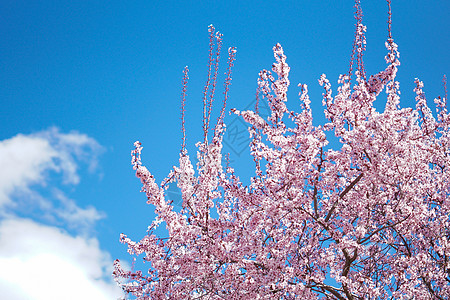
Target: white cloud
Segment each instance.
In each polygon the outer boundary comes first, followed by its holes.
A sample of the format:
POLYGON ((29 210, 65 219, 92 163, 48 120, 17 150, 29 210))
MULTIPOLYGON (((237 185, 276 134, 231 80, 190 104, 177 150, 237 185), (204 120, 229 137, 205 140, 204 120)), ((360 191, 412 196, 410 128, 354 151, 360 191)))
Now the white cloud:
POLYGON ((89 299, 87 300, 117 299, 123 294, 111 278, 113 262, 108 252, 101 250, 98 240, 89 236, 96 221, 104 217, 104 213, 100 212, 93 206, 81 207, 64 193, 61 185, 76 185, 81 181, 78 170, 81 162, 91 171, 95 170, 98 155, 103 148, 93 139, 86 135, 75 132, 61 133, 55 127, 47 130, 28 135, 19 134, 9 139, 0 141, 0 290, 2 299, 16 300, 89 299), (34 220, 16 217, 20 214, 22 216, 32 216, 45 221, 48 225, 40 224, 34 220), (56 226, 62 225, 76 233, 72 235, 56 226))
POLYGON ((11 204, 10 195, 16 190, 28 191, 29 185, 37 183, 44 184, 44 171, 58 169, 53 159, 58 156, 57 152, 52 147, 47 140, 34 136, 26 136, 20 134, 10 139, 6 140, 0 142, 0 164, 2 167, 0 171, 0 206, 11 204))
POLYGON ((87 228, 104 216, 92 206, 84 209, 77 206, 75 202, 67 197, 60 189, 55 188, 56 182, 49 182, 51 172, 61 175, 63 184, 78 184, 80 180, 77 170, 80 160, 87 164, 92 172, 97 164, 97 155, 103 151, 101 146, 93 139, 87 135, 76 132, 62 133, 55 127, 44 131, 28 135, 19 134, 9 139, 0 142, 0 215, 6 216, 5 210, 1 208, 11 208, 17 211, 23 208, 36 207, 47 220, 58 219, 75 227, 87 228), (51 200, 37 192, 36 186, 47 187, 52 195, 51 200), (53 204, 58 204, 58 208, 53 204))
POLYGON ((92 238, 74 237, 54 227, 39 224, 31 220, 14 218, 3 220, 0 224, 0 289, 4 298, 10 300, 61 300, 81 299, 88 300, 117 299, 121 297, 122 293, 115 283, 111 280, 112 260, 109 254, 99 248, 98 240, 92 238))
POLYGON ((102 151, 102 147, 93 139, 84 134, 76 132, 64 133, 60 133, 57 128, 50 128, 49 130, 43 131, 33 134, 27 135, 19 134, 9 139, 0 142, 0 164, 2 167, 0 171, 0 206, 9 202, 8 196, 16 189, 28 188, 30 184, 45 184, 45 172, 52 171, 62 173, 64 183, 78 184, 80 180, 77 171, 78 166, 76 160, 81 160, 89 163, 90 170, 93 170, 97 164, 97 155, 102 151))

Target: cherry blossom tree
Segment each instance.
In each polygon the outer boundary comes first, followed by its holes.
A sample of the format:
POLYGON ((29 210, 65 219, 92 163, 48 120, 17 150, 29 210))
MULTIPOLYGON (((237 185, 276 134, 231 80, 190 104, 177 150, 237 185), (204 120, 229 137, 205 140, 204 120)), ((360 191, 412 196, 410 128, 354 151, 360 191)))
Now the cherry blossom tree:
POLYGON ((248 122, 251 138, 250 149, 255 165, 255 173, 249 185, 244 185, 231 166, 222 164, 222 142, 225 129, 224 117, 236 49, 229 48, 223 106, 217 121, 211 126, 211 114, 217 78, 222 36, 210 25, 210 48, 208 77, 203 96, 203 124, 204 140, 198 143, 196 169, 187 151, 184 127, 184 106, 189 69, 184 70, 182 97, 182 145, 178 164, 159 185, 141 161, 142 144, 136 141, 132 156, 132 163, 149 203, 155 207, 157 217, 149 227, 147 235, 136 243, 122 233, 120 241, 128 245, 129 254, 142 255, 149 271, 125 271, 116 260, 114 275, 125 291, 140 299, 440 299, 450 299, 450 118, 447 108, 447 96, 435 98, 436 115, 428 105, 421 80, 415 79, 416 108, 401 108, 399 85, 396 79, 399 53, 391 35, 391 9, 388 1, 389 12, 386 69, 367 77, 362 59, 366 44, 360 2, 356 1, 356 32, 349 73, 339 77, 337 93, 333 95, 329 80, 323 74, 318 82, 324 87, 323 102, 327 124, 313 126, 307 85, 299 84, 301 112, 289 111, 286 105, 290 70, 281 46, 277 44, 273 49, 275 60, 271 71, 261 70, 258 81, 259 101, 267 101, 271 111, 269 118, 260 117, 257 105, 254 111, 231 110, 248 122), (178 212, 166 197, 167 186, 175 181, 182 192, 182 209, 178 212), (158 237, 153 230, 161 224, 165 224, 169 237, 158 237), (377 99, 385 102, 384 111, 377 111, 372 104, 377 99), (331 133, 338 137, 338 143, 330 145, 326 136, 331 133))

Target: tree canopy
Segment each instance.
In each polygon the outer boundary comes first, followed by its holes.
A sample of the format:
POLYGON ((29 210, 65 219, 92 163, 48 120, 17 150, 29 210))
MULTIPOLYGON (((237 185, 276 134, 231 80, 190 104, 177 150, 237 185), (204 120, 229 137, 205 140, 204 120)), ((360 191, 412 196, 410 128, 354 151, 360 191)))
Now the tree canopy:
POLYGON ((116 260, 114 275, 124 290, 141 299, 332 299, 448 299, 450 295, 450 143, 447 95, 434 99, 436 114, 428 107, 421 80, 415 79, 416 107, 401 108, 399 85, 395 77, 400 64, 398 48, 391 35, 391 14, 389 1, 386 67, 378 73, 368 77, 364 67, 363 58, 366 42, 360 2, 356 1, 356 30, 349 72, 339 77, 337 93, 333 95, 330 82, 323 74, 319 81, 324 89, 322 101, 327 122, 319 126, 313 125, 307 85, 300 83, 301 112, 290 111, 286 105, 290 71, 281 44, 273 47, 275 62, 270 70, 260 71, 258 82, 258 101, 267 101, 271 114, 265 119, 258 114, 258 106, 248 111, 231 110, 246 121, 251 138, 250 148, 256 170, 249 186, 243 183, 230 165, 222 163, 223 134, 226 128, 223 120, 236 50, 229 48, 223 106, 217 121, 211 126, 211 114, 217 78, 222 36, 210 25, 210 48, 208 77, 203 96, 204 109, 203 120, 204 140, 198 143, 197 164, 195 168, 186 149, 184 126, 184 106, 189 69, 184 70, 182 97, 182 129, 183 137, 179 163, 160 184, 141 162, 142 144, 136 141, 132 156, 132 165, 143 185, 142 190, 158 215, 149 228, 148 234, 136 243, 123 234, 120 239, 128 245, 130 254, 141 255, 148 266, 146 272, 124 270, 116 260), (177 212, 166 196, 168 185, 175 181, 182 192, 182 210, 177 212), (159 237, 152 231, 161 224, 167 225, 168 237, 159 237), (326 135, 333 131, 339 143, 330 145, 326 135), (375 100, 385 102, 384 111, 378 111, 373 105, 375 100))

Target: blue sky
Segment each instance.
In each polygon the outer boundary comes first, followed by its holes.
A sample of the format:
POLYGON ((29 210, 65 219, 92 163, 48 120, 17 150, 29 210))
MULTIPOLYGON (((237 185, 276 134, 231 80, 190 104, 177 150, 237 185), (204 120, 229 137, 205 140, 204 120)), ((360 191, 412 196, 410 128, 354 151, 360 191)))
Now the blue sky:
MULTIPOLYGON (((143 143, 143 161, 160 181, 177 162, 181 139, 179 120, 182 70, 186 64, 190 69, 186 115, 189 152, 194 157, 194 143, 201 139, 201 92, 206 79, 209 23, 224 34, 224 50, 233 45, 238 49, 228 108, 244 109, 254 101, 257 75, 262 68, 270 68, 273 62, 272 47, 278 42, 283 46, 291 72, 290 109, 298 108, 297 83, 308 83, 316 125, 323 122, 320 87, 317 81, 322 72, 327 74, 335 91, 338 74, 347 73, 354 30, 353 1, 327 1, 0 1, 0 289, 11 299, 79 299, 114 299, 121 295, 109 278, 114 258, 131 261, 118 239, 121 231, 136 239, 141 239, 154 216, 152 207, 148 206, 130 164, 130 152, 136 139, 143 143), (73 292, 73 283, 79 287, 73 292)), ((401 64, 398 75, 402 94, 401 106, 414 106, 414 78, 418 77, 423 81, 430 106, 434 97, 443 95, 442 78, 449 70, 449 1, 408 1, 393 2, 393 37, 399 47, 401 64)), ((385 1, 363 1, 364 23, 367 27, 366 69, 370 75, 384 69, 385 42, 387 35, 387 6, 385 1)), ((251 174, 252 162, 245 147, 245 134, 238 140, 230 136, 224 150, 231 153, 232 164, 246 181, 251 174)), ((227 115, 225 121, 239 131, 246 128, 233 116, 227 115)), ((217 102, 222 100, 219 88, 217 102)), ((379 97, 381 108, 385 99, 379 97)), ((177 197, 175 188, 170 195, 177 197)))

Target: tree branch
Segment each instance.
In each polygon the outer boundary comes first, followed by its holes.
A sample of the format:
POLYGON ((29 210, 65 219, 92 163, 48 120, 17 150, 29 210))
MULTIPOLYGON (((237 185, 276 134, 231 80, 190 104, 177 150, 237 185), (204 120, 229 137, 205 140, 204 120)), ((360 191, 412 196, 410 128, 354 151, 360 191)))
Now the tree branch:
MULTIPOLYGON (((340 194, 339 197, 339 199, 341 199, 357 184, 364 175, 364 173, 362 173, 352 181, 340 194)), ((326 221, 327 223, 333 213, 338 203, 338 199, 333 205, 325 219, 325 223, 326 221)))

